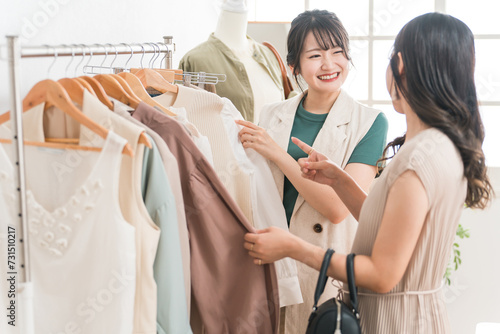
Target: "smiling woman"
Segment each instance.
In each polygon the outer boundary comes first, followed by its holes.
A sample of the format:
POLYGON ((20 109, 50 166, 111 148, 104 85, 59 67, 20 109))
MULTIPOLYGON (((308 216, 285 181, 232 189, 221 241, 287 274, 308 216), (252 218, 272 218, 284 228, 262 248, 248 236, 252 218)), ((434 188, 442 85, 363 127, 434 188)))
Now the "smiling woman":
MULTIPOLYGON (((301 13, 292 23, 287 42, 288 50, 287 61, 296 80, 300 76, 309 87, 299 95, 286 101, 263 106, 259 126, 248 122, 238 122, 245 127, 240 132, 240 139, 244 147, 253 149, 269 160, 274 179, 283 201, 290 232, 318 246, 348 251, 351 247, 358 223, 332 188, 302 178, 296 161, 308 155, 290 140, 295 136, 315 149, 308 150, 310 157, 316 157, 315 150, 323 152, 355 180, 367 192, 377 172, 377 160, 381 157, 387 134, 387 120, 382 112, 362 105, 349 96, 342 88, 349 72, 350 55, 348 34, 338 17, 333 12, 314 10, 301 13)), ((313 291, 317 278, 317 272, 302 263, 297 263, 298 275, 304 303, 281 308, 281 327, 285 333, 304 333, 307 325, 307 319, 313 304, 313 291)), ((338 292, 329 282, 323 296, 331 298, 338 292)), ((259 265, 259 258, 254 262, 259 265)))

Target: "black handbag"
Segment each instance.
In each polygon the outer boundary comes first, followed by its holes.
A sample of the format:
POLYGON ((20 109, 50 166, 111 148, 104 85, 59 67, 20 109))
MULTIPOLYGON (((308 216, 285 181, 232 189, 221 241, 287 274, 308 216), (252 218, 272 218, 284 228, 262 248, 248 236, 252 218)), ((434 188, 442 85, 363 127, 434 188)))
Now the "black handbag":
POLYGON ((350 299, 352 308, 348 307, 343 301, 338 298, 333 298, 325 302, 318 307, 317 306, 320 297, 324 290, 327 280, 326 273, 332 256, 334 252, 332 249, 328 249, 323 260, 315 292, 313 311, 309 318, 306 334, 361 334, 361 330, 359 322, 359 318, 357 294, 354 277, 354 266, 353 261, 355 254, 348 254, 346 261, 346 267, 350 299))

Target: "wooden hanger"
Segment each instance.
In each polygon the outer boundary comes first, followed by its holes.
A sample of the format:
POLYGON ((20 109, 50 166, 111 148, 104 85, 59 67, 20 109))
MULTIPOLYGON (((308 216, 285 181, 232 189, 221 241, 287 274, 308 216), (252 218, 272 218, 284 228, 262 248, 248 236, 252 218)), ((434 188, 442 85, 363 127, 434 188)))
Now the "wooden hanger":
POLYGON ((113 104, 108 97, 108 96, 105 91, 101 84, 95 79, 91 77, 87 76, 81 76, 79 78, 87 82, 93 89, 95 93, 99 100, 111 110, 115 109, 114 108, 113 104))
MULTIPOLYGON (((48 79, 39 82, 32 88, 23 100, 23 111, 25 112, 41 103, 45 103, 45 107, 52 105, 56 107, 76 120, 80 124, 85 126, 101 137, 105 139, 110 131, 92 120, 78 109, 70 98, 70 96, 61 83, 48 79)), ((63 144, 59 143, 33 142, 26 141, 25 144, 29 145, 65 149, 76 149, 92 151, 97 151, 101 150, 100 148, 63 144)), ((78 93, 79 87, 71 84, 67 80, 61 79, 64 84, 74 90, 72 94, 78 93)), ((122 152, 133 157, 133 152, 129 144, 126 143, 122 152)), ((0 120, 0 124, 10 119, 10 113, 6 113, 7 116, 0 120)), ((7 143, 13 142, 7 139, 1 139, 0 142, 7 143)), ((83 100, 83 96, 80 98, 83 100)), ((81 85, 79 86, 83 89, 81 85)))
POLYGON ((150 69, 142 69, 138 71, 133 75, 137 76, 145 88, 152 88, 163 93, 167 92, 178 93, 178 86, 175 85, 165 80, 159 73, 154 70, 150 69))
POLYGON ((101 84, 105 91, 107 95, 135 109, 139 106, 140 101, 134 98, 127 93, 119 82, 113 76, 102 74, 100 74, 93 77, 101 84))
MULTIPOLYGON (((77 103, 81 106, 83 105, 83 101, 84 87, 80 82, 72 78, 65 78, 57 80, 63 87, 71 98, 71 100, 77 103)), ((79 138, 56 138, 46 137, 44 142, 55 143, 66 144, 79 145, 79 138)), ((51 107, 48 104, 46 108, 51 107)))
MULTIPOLYGON (((153 148, 153 146, 149 140, 149 138, 147 137, 145 132, 141 132, 139 136, 139 144, 143 144, 148 148, 153 148)), ((119 77, 117 78, 116 79, 115 74, 104 74, 106 77, 106 75, 110 75, 112 79, 113 79, 117 80, 119 85, 123 88, 124 88, 122 82, 119 80, 123 80, 123 79, 119 77)), ((131 96, 128 93, 127 89, 124 89, 125 93, 129 95, 131 99, 139 99, 135 96, 131 96)), ((100 83, 97 79, 93 79, 96 80, 99 85, 100 83)), ((111 97, 115 98, 114 96, 110 95, 111 97)), ((137 105, 139 105, 139 102, 137 102, 137 105)), ((111 108, 112 111, 115 108, 111 108)), ((110 100, 109 102, 112 104, 110 100)), ((136 107, 134 109, 138 107, 136 105, 136 107)), ((94 78, 89 78, 92 79, 94 78)))
POLYGON ((60 83, 69 96, 71 100, 75 102, 81 106, 83 105, 84 87, 79 83, 69 78, 58 79, 58 83, 60 83))
POLYGON ((86 81, 78 77, 77 78, 73 78, 73 80, 75 80, 83 86, 88 91, 94 96, 96 96, 96 94, 92 86, 86 81))
POLYGON ((176 74, 174 71, 163 69, 154 69, 154 71, 155 71, 163 77, 166 81, 170 83, 174 83, 176 74))
POLYGON ((168 69, 174 72, 175 74, 175 80, 181 80, 182 82, 183 78, 183 70, 179 69, 168 69))
MULTIPOLYGON (((181 69, 161 69, 155 68, 152 70, 154 70, 164 77, 164 79, 173 84, 175 80, 183 80, 183 70, 181 69), (173 72, 174 73, 174 77, 175 78, 171 79, 171 74, 169 74, 173 72)), ((141 68, 131 68, 129 72, 135 74, 141 70, 143 69, 141 68)))
POLYGON ((129 83, 122 77, 116 74, 108 74, 117 80, 119 84, 123 87, 126 92, 135 99, 139 101, 142 101, 141 97, 140 97, 136 94, 134 89, 132 89, 129 83))
MULTIPOLYGON (((139 140, 138 142, 145 145, 147 147, 151 149, 152 147, 152 145, 145 133, 146 132, 142 132, 140 135, 139 140)), ((92 80, 92 79, 95 80, 100 86, 100 83, 96 80, 92 78, 88 77, 92 80)), ((86 83, 88 84, 84 79, 80 79, 82 80, 86 83)), ((111 101, 109 101, 111 104, 112 105, 111 101)), ((120 79, 122 79, 121 77, 120 79)), ((107 99, 107 96, 106 97, 107 99)), ((113 108, 112 109, 113 111, 113 108)))
POLYGON ((165 113, 170 116, 176 116, 176 114, 172 112, 153 99, 149 94, 137 76, 131 73, 127 72, 122 72, 117 75, 122 77, 129 85, 132 90, 138 95, 141 100, 151 106, 156 107, 163 111, 165 113))

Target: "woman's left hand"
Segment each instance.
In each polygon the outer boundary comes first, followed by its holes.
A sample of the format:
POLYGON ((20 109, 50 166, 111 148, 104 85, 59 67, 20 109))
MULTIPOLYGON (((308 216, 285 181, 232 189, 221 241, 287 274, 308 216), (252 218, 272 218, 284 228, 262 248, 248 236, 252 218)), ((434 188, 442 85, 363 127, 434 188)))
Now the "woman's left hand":
POLYGON ((260 154, 265 158, 272 161, 276 156, 276 152, 281 149, 276 143, 269 135, 266 130, 250 122, 242 120, 237 120, 236 123, 245 127, 239 132, 239 139, 242 144, 244 148, 252 148, 260 154))
POLYGON ((254 257, 254 263, 258 265, 275 262, 285 257, 289 257, 293 250, 294 246, 298 245, 296 241, 297 237, 285 230, 275 227, 270 227, 265 229, 259 230, 254 233, 249 233, 245 234, 244 248, 248 250, 250 256, 254 257))

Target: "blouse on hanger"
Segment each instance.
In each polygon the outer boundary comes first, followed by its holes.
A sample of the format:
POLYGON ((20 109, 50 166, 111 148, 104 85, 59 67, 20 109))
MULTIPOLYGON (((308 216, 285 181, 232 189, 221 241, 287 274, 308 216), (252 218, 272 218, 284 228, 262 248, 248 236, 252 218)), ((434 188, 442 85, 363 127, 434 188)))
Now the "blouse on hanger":
MULTIPOLYGON (((83 113, 96 122, 125 138, 134 151, 134 157, 124 155, 120 167, 113 171, 119 171, 119 194, 120 206, 125 219, 136 228, 137 280, 134 317, 134 334, 156 334, 157 294, 157 285, 154 277, 153 266, 157 251, 160 232, 159 228, 152 220, 143 201, 141 192, 140 183, 142 175, 142 166, 145 146, 138 143, 139 137, 143 130, 137 126, 125 120, 112 112, 93 95, 85 89, 83 103, 81 109, 83 113)), ((80 145, 101 146, 102 139, 85 127, 80 127, 79 132, 80 145)), ((54 110, 47 110, 45 114, 49 121, 44 123, 54 126, 62 122, 54 110)), ((71 119, 67 118, 65 122, 68 125, 75 122, 71 119)))
MULTIPOLYGON (((32 146, 25 146, 27 193, 28 224, 31 261, 31 271, 34 284, 34 328, 41 333, 75 332, 92 334, 101 333, 132 333, 135 287, 135 229, 123 218, 118 199, 118 175, 115 171, 119 169, 125 140, 110 131, 101 152, 52 149, 32 146)), ((0 144, 0 187, 4 194, 13 194, 13 164, 0 144)), ((3 211, 0 216, 7 217, 3 211)))

